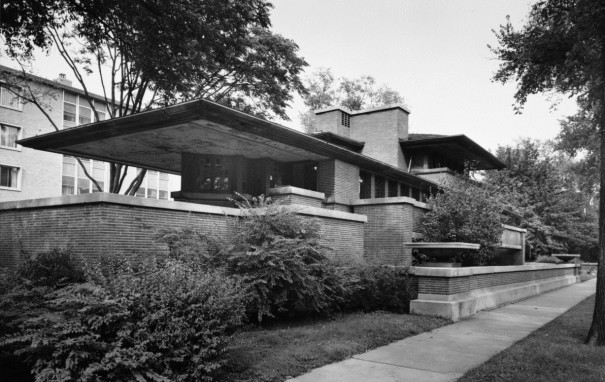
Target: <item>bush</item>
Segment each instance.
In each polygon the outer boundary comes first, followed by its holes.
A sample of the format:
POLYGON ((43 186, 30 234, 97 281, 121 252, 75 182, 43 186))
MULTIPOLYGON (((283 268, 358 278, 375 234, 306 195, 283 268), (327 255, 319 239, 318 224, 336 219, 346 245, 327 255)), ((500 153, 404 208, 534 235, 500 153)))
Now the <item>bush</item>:
POLYGON ((553 256, 549 256, 541 255, 542 256, 538 256, 535 261, 537 263, 544 263, 561 264, 563 261, 558 258, 553 256))
POLYGON ((241 324, 244 312, 244 294, 239 281, 216 271, 205 271, 178 260, 159 261, 148 260, 135 266, 126 261, 113 276, 106 276, 98 266, 90 267, 91 279, 98 281, 69 285, 44 296, 45 312, 22 323, 20 333, 4 338, 0 344, 4 347, 16 347, 32 361, 32 370, 38 381, 72 380, 95 381, 187 381, 210 380, 214 371, 221 366, 221 353, 231 332, 241 324))
POLYGON ((383 265, 374 265, 358 264, 352 267, 347 268, 343 280, 347 292, 341 304, 342 308, 349 311, 360 310, 367 312, 381 310, 397 313, 409 313, 410 301, 416 298, 416 288, 413 276, 409 272, 409 268, 383 265))
POLYGON ((17 272, 19 276, 30 281, 37 286, 59 287, 71 283, 78 283, 84 281, 84 273, 82 269, 81 262, 73 256, 71 248, 64 249, 54 249, 48 252, 44 252, 32 255, 23 254, 25 257, 19 266, 17 272))
POLYGON ((503 229, 500 218, 501 202, 488 191, 465 180, 450 183, 443 191, 429 197, 428 203, 432 209, 424 215, 420 230, 426 241, 445 242, 463 242, 476 243, 481 245, 480 251, 469 251, 462 254, 457 260, 465 266, 480 266, 489 264, 491 255, 500 242, 503 229))
POLYGON ((213 238, 190 229, 180 230, 162 230, 158 239, 167 243, 172 257, 187 256, 197 253, 197 260, 205 266, 215 269, 223 269, 230 275, 240 277, 248 292, 249 298, 247 309, 249 318, 259 322, 268 317, 286 317, 306 315, 324 311, 331 306, 339 288, 334 267, 325 255, 325 248, 320 245, 319 224, 315 220, 302 217, 286 207, 275 204, 261 196, 254 199, 252 203, 238 203, 242 213, 241 218, 231 222, 231 232, 227 240, 221 242, 213 238))

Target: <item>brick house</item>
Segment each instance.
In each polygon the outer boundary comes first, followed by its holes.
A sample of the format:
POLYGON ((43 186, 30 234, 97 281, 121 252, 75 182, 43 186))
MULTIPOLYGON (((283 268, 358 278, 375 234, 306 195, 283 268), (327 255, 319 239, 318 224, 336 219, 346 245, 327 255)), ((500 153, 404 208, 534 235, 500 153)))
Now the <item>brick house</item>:
POLYGON ((204 100, 197 100, 173 106, 23 139, 19 143, 23 146, 42 151, 116 162, 181 175, 181 190, 171 193, 175 201, 142 200, 124 196, 101 194, 18 202, 0 203, 0 224, 11 221, 11 229, 0 231, 0 261, 14 263, 18 237, 24 242, 35 242, 38 248, 69 243, 86 252, 104 245, 105 250, 162 250, 152 239, 154 231, 163 226, 179 227, 194 224, 216 233, 225 229, 223 214, 237 216, 239 212, 228 199, 236 193, 246 196, 265 194, 293 207, 300 214, 317 218, 321 221, 326 244, 334 248, 333 256, 345 260, 367 258, 388 264, 407 265, 411 264, 411 250, 402 248, 402 243, 411 239, 426 208, 425 195, 463 169, 466 163, 472 162, 475 169, 497 169, 505 167, 498 159, 465 136, 432 136, 408 134, 409 111, 403 105, 392 105, 352 112, 339 108, 316 110, 316 133, 307 134, 204 100), (64 237, 64 241, 51 241, 50 237, 64 237))

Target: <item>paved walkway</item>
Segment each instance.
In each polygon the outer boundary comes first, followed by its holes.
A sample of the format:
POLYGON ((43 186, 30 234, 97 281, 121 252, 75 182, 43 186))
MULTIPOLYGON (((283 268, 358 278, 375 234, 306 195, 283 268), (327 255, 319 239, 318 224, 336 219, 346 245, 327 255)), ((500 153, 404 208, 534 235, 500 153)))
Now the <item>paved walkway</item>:
POLYGON ((353 357, 347 360, 315 369, 305 375, 289 380, 293 382, 359 382, 363 381, 398 382, 405 381, 430 382, 454 381, 468 370, 481 364, 552 320, 596 292, 596 278, 585 282, 572 285, 525 300, 490 310, 480 312, 471 317, 441 328, 396 342, 353 357))

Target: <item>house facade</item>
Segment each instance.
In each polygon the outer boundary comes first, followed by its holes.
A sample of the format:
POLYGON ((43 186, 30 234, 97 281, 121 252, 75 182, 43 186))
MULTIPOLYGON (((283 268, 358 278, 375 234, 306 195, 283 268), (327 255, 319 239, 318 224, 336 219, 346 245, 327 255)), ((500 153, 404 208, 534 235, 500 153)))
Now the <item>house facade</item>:
MULTIPOLYGON (((73 244, 80 254, 93 256, 99 252, 165 252, 166 248, 152 240, 158 230, 165 227, 197 227, 211 234, 223 235, 227 229, 226 218, 241 214, 230 199, 267 194, 302 215, 320 220, 324 245, 333 248, 332 257, 345 261, 369 260, 394 265, 411 265, 411 249, 404 248, 403 243, 411 241, 418 229, 421 217, 427 211, 426 196, 471 162, 475 169, 502 168, 500 162, 465 136, 441 137, 412 135, 408 131, 409 110, 403 105, 393 105, 353 112, 337 108, 317 110, 317 132, 307 134, 204 100, 197 100, 173 106, 25 138, 18 144, 37 151, 88 158, 93 161, 111 161, 181 175, 180 190, 172 193, 174 201, 152 200, 100 193, 0 203, 0 223, 8 228, 0 231, 0 262, 15 264, 20 249, 35 251, 73 244), (21 248, 24 242, 30 248, 21 248)), ((512 231, 513 240, 522 241, 521 233, 512 231)))
MULTIPOLYGON (((0 202, 53 197, 64 195, 77 195, 98 192, 97 187, 86 175, 74 156, 68 155, 60 155, 31 149, 16 143, 21 139, 25 139, 55 131, 52 121, 58 129, 63 130, 108 119, 109 111, 104 97, 90 93, 87 98, 82 90, 72 87, 71 82, 62 75, 53 81, 33 76, 27 84, 42 103, 46 116, 35 104, 25 102, 6 87, 0 87, 0 202), (87 99, 90 99, 96 110, 96 115, 87 99)), ((177 176, 151 171, 145 178, 136 196, 170 200, 170 186, 180 182, 177 176)), ((109 168, 106 162, 79 157, 83 164, 104 191, 109 189, 109 168)), ((0 65, 0 72, 5 76, 19 76, 17 71, 0 65)), ((133 168, 124 182, 128 184, 135 177, 139 169, 133 168)), ((18 93, 25 90, 16 85, 12 87, 18 93)))

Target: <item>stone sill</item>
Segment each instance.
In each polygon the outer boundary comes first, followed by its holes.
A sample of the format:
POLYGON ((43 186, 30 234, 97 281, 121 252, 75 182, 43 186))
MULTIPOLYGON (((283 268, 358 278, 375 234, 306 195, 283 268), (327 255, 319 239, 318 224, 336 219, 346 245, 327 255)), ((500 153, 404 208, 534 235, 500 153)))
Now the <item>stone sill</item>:
POLYGON ((284 186, 282 187, 270 188, 267 193, 269 196, 278 195, 297 195, 311 198, 318 199, 322 201, 325 199, 325 194, 321 192, 318 192, 301 188, 290 186, 284 186))
POLYGON ((386 197, 384 198, 358 199, 351 201, 351 205, 356 206, 365 206, 387 204, 410 204, 417 207, 429 210, 428 204, 421 202, 417 201, 410 197, 386 197))
POLYGON ((480 249, 480 244, 460 242, 423 242, 407 243, 403 243, 403 248, 430 249, 469 249, 476 250, 480 249))
POLYGON ((573 268, 579 267, 579 265, 573 264, 527 264, 525 265, 495 266, 475 267, 453 268, 434 268, 412 267, 410 272, 417 276, 426 277, 440 277, 445 278, 462 277, 483 274, 501 273, 525 271, 536 271, 552 269, 573 268))
MULTIPOLYGON (((0 202, 0 212, 10 210, 29 209, 52 208, 71 206, 75 205, 98 204, 104 203, 146 208, 151 208, 209 214, 231 216, 241 216, 242 212, 239 208, 222 207, 185 202, 151 199, 107 193, 90 193, 92 194, 74 195, 70 195, 58 197, 23 200, 7 202, 0 202)), ((282 207, 302 215, 366 223, 367 221, 367 216, 353 213, 330 210, 322 208, 294 204, 282 207)))

